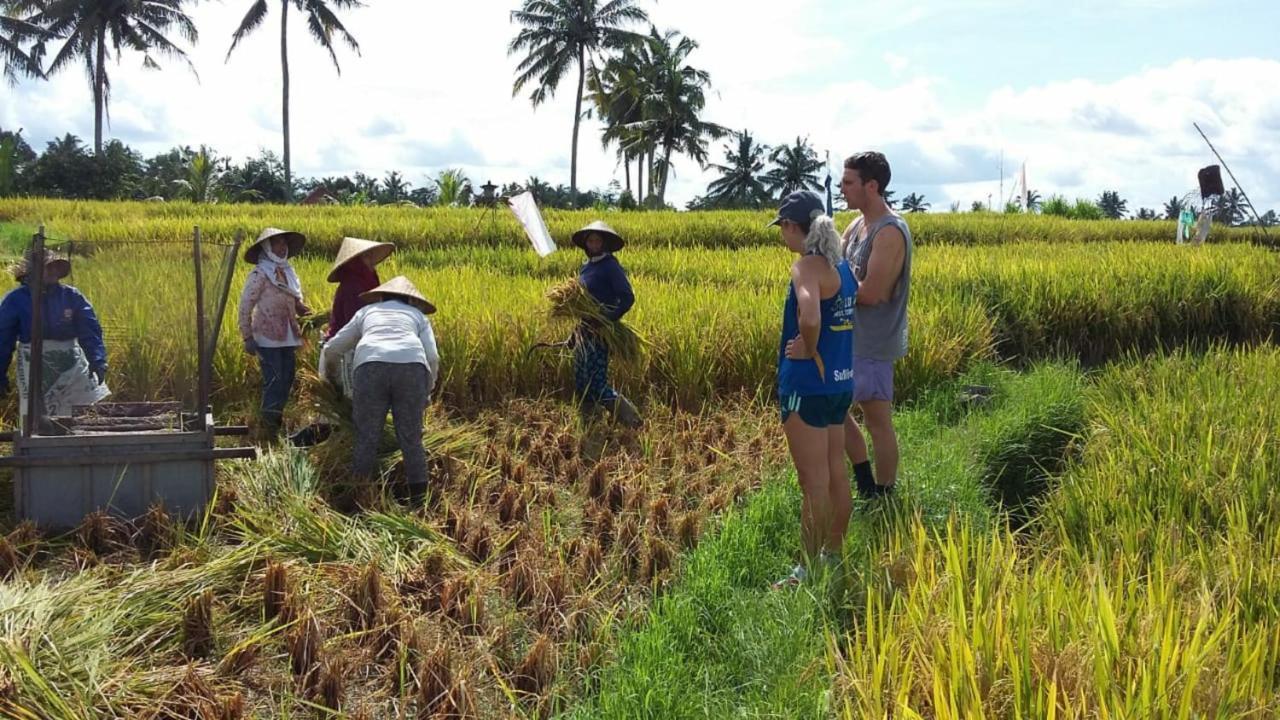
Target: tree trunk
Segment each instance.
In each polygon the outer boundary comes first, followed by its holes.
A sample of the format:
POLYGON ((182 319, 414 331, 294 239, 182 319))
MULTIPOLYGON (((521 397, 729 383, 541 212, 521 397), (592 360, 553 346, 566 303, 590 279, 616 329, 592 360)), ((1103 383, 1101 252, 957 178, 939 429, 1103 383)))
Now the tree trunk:
POLYGON ((290 81, 287 48, 287 20, 288 0, 281 0, 282 9, 281 20, 281 51, 282 73, 282 124, 284 144, 283 151, 283 159, 285 178, 284 194, 286 203, 292 203, 292 179, 291 168, 289 99, 290 81))
POLYGON ((642 206, 645 198, 644 183, 644 154, 642 151, 636 158, 637 177, 636 188, 636 196, 637 204, 642 206))
POLYGON ((668 145, 664 147, 663 163, 661 177, 659 183, 658 195, 659 205, 665 207, 665 194, 667 187, 667 182, 669 174, 672 150, 672 146, 668 145))
POLYGON ((585 66, 584 49, 580 47, 578 54, 579 75, 575 105, 575 111, 572 138, 571 161, 571 176, 569 208, 576 208, 578 195, 576 182, 579 132, 581 115, 581 109, 585 80, 585 66))
POLYGON ((631 192, 630 157, 624 152, 623 156, 624 162, 624 169, 625 187, 626 191, 631 192))
POLYGON ((103 124, 106 100, 105 95, 106 74, 105 67, 105 41, 106 29, 105 24, 101 24, 98 28, 95 40, 97 45, 93 81, 95 112, 95 138, 94 142, 95 156, 101 156, 103 149, 103 124))
POLYGON ((656 184, 656 168, 654 160, 655 150, 652 146, 648 153, 648 176, 647 196, 651 199, 654 195, 656 184))

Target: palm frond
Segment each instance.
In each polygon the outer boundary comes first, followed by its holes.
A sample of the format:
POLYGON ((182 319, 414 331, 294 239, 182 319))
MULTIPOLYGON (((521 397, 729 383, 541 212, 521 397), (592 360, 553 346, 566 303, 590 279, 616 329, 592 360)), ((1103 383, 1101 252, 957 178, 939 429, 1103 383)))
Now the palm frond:
POLYGON ((232 41, 227 53, 226 57, 227 61, 239 43, 261 25, 269 10, 266 0, 256 0, 250 7, 237 29, 233 34, 232 41))

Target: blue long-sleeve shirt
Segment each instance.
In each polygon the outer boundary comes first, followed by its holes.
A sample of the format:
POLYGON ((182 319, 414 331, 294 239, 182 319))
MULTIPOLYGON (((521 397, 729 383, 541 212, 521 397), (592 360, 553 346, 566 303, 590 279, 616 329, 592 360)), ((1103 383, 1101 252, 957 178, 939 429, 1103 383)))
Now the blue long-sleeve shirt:
MULTIPOLYGON (((55 340, 78 340, 91 369, 104 368, 107 360, 102 328, 88 300, 74 287, 57 284, 45 286, 43 316, 44 338, 55 340)), ((29 343, 31 339, 32 317, 32 300, 30 288, 24 283, 8 293, 0 302, 0 389, 8 389, 8 370, 17 342, 29 343)))
POLYGON ((618 321, 631 309, 635 301, 634 293, 624 270, 618 260, 610 253, 599 258, 585 263, 579 272, 579 280, 589 294, 601 304, 609 320, 618 321))

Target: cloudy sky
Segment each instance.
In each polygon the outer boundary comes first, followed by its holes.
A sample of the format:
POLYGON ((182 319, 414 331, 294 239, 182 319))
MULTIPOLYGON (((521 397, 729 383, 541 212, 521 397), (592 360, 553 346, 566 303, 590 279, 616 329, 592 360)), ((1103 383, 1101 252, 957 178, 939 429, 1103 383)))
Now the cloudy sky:
MULTIPOLYGON (((1095 198, 1102 189, 1118 189, 1135 210, 1193 190, 1197 168, 1215 161, 1191 124, 1200 122, 1260 210, 1280 207, 1280 60, 1275 59, 1280 7, 1274 0, 878 0, 661 0, 641 0, 659 29, 676 28, 701 43, 690 62, 710 72, 714 87, 705 118, 780 145, 802 135, 835 160, 860 149, 881 149, 892 162, 897 192, 922 192, 937 210, 999 196, 1003 152, 1006 197, 1024 161, 1030 186, 1045 194, 1095 198)), ((340 51, 341 75, 291 15, 292 122, 295 175, 402 172, 417 187, 444 167, 463 167, 476 183, 520 181, 534 174, 553 183, 568 183, 573 83, 568 79, 555 100, 537 109, 511 91, 514 64, 504 49, 516 30, 508 17, 518 0, 372 0, 344 17, 362 52, 340 51)), ((280 148, 280 82, 277 2, 263 28, 224 62, 229 39, 250 0, 206 0, 192 10, 201 38, 190 54, 198 76, 172 60, 160 72, 141 69, 141 57, 127 55, 114 67, 110 134, 151 155, 178 144, 206 144, 238 158, 280 148)), ((92 139, 92 101, 83 72, 74 67, 52 81, 0 88, 0 128, 21 128, 35 147, 68 131, 92 139)), ((624 177, 611 152, 600 150, 598 125, 583 122, 578 184, 597 188, 624 177)), ((703 190, 715 173, 678 161, 667 198, 680 206, 703 190)), ((723 143, 716 143, 712 158, 723 161, 723 143)))

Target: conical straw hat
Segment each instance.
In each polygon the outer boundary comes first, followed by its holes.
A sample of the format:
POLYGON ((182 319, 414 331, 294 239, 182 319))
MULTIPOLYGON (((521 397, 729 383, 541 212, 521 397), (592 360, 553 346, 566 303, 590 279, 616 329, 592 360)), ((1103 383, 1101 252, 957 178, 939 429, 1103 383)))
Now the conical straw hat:
POLYGON ((600 234, 604 241, 604 249, 609 252, 617 252, 626 244, 619 234, 603 221, 598 220, 575 232, 572 237, 572 243, 585 250, 586 244, 586 238, 593 233, 600 234))
MULTIPOLYGON (((55 268, 56 279, 61 280, 70 274, 71 266, 70 261, 65 257, 51 250, 45 250, 45 266, 55 268)), ((23 281, 28 274, 32 262, 33 250, 28 250, 21 259, 11 266, 10 270, 16 280, 23 281)))
POLYGON ((361 294, 360 299, 370 301, 382 296, 395 296, 418 306, 428 315, 436 312, 435 306, 426 299, 406 276, 397 276, 376 288, 361 294))
POLYGON ((336 259, 327 278, 328 282, 338 282, 336 274, 342 266, 362 255, 368 255, 374 265, 383 261, 394 251, 395 247, 392 243, 377 242, 345 236, 336 259))
POLYGON ((257 240, 245 251, 244 260, 251 264, 256 264, 264 247, 275 237, 285 237, 290 257, 295 257, 306 243, 306 237, 302 233, 274 228, 266 228, 259 236, 257 240))

